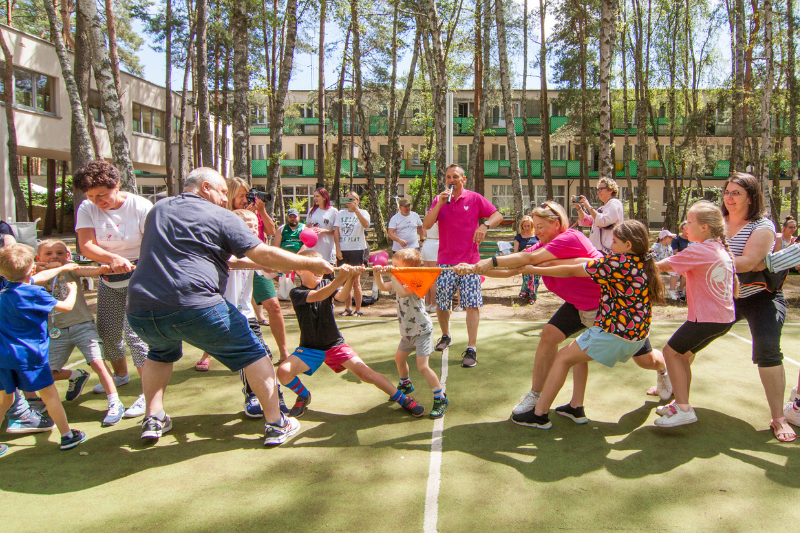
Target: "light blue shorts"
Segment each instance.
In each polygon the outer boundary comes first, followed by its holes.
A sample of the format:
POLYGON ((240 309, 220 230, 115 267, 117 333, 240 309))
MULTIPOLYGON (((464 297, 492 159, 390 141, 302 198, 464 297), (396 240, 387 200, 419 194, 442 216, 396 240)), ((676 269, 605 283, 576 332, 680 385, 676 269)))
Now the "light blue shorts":
POLYGON ((612 367, 619 362, 625 363, 643 347, 647 339, 635 341, 624 339, 616 335, 607 332, 597 326, 593 326, 581 334, 576 341, 581 349, 585 351, 590 358, 605 366, 612 367))

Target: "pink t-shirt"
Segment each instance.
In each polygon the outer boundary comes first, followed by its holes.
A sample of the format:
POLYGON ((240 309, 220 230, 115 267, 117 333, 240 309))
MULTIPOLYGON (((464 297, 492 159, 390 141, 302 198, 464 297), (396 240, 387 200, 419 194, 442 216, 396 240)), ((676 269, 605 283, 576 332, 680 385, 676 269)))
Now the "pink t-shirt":
MULTIPOLYGON (((498 209, 478 193, 464 189, 458 198, 453 198, 450 204, 444 204, 438 213, 437 220, 439 224, 439 241, 438 264, 447 265, 453 265, 463 263, 475 264, 480 260, 478 244, 473 242, 474 234, 481 218, 489 217, 498 209)), ((434 200, 431 210, 438 204, 438 195, 434 200)))
MULTIPOLYGON (((591 278, 582 277, 559 278, 547 276, 542 276, 543 282, 549 290, 569 303, 573 304, 578 310, 585 311, 597 309, 600 303, 601 289, 591 278)), ((599 252, 583 233, 574 229, 568 229, 546 244, 539 242, 525 251, 533 251, 542 247, 559 259, 581 258, 600 259, 604 255, 599 252)))
POLYGON ((687 289, 688 321, 695 322, 728 323, 735 321, 735 313, 733 297, 733 280, 734 272, 733 261, 723 245, 717 241, 706 241, 688 247, 681 252, 665 259, 677 274, 686 275, 687 289))

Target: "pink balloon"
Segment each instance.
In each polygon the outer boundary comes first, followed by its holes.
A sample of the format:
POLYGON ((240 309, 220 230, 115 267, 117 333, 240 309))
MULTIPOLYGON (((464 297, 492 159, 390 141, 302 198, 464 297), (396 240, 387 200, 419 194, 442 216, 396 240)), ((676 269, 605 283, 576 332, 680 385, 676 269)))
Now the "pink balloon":
POLYGON ((385 266, 388 262, 388 258, 389 258, 388 252, 384 251, 382 251, 378 253, 377 256, 382 258, 383 259, 383 263, 385 266))
POLYGON ((299 237, 303 244, 309 248, 313 248, 317 244, 318 240, 318 235, 315 231, 310 228, 305 228, 307 229, 302 230, 299 237))
POLYGON ((371 254, 368 259, 369 264, 370 263, 374 263, 378 255, 376 254, 371 254))
POLYGON ((388 264, 388 256, 389 255, 384 252, 382 253, 376 254, 376 256, 373 262, 374 265, 385 266, 388 264))

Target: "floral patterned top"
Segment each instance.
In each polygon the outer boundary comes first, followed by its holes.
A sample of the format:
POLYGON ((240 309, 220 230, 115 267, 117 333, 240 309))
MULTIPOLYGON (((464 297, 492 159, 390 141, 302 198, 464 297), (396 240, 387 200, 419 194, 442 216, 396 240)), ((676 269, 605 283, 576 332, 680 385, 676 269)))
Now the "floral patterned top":
POLYGON ((648 278, 644 269, 644 261, 637 255, 613 254, 600 259, 591 261, 585 265, 585 270, 593 281, 600 285, 601 295, 599 310, 595 325, 607 332, 628 340, 642 340, 647 339, 652 318, 648 288, 648 278))

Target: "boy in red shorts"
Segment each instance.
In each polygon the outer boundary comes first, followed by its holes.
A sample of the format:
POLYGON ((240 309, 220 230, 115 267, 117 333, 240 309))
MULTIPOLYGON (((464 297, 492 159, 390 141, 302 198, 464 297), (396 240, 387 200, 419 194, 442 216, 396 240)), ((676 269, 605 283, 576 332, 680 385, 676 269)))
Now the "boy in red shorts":
MULTIPOLYGON (((290 295, 300 328, 300 345, 279 368, 277 376, 281 384, 288 387, 299 396, 289 415, 296 418, 303 415, 311 401, 310 393, 296 376, 302 373, 310 376, 324 363, 337 373, 350 369, 361 381, 372 384, 389 395, 391 401, 395 401, 416 417, 421 417, 426 410, 411 397, 403 394, 383 375, 369 368, 345 342, 336 324, 333 311, 333 298, 341 301, 350 294, 353 282, 365 271, 363 266, 342 265, 338 275, 331 283, 308 271, 297 271, 302 285, 291 290, 290 295)), ((315 250, 302 250, 298 255, 313 257, 322 257, 315 250)))

